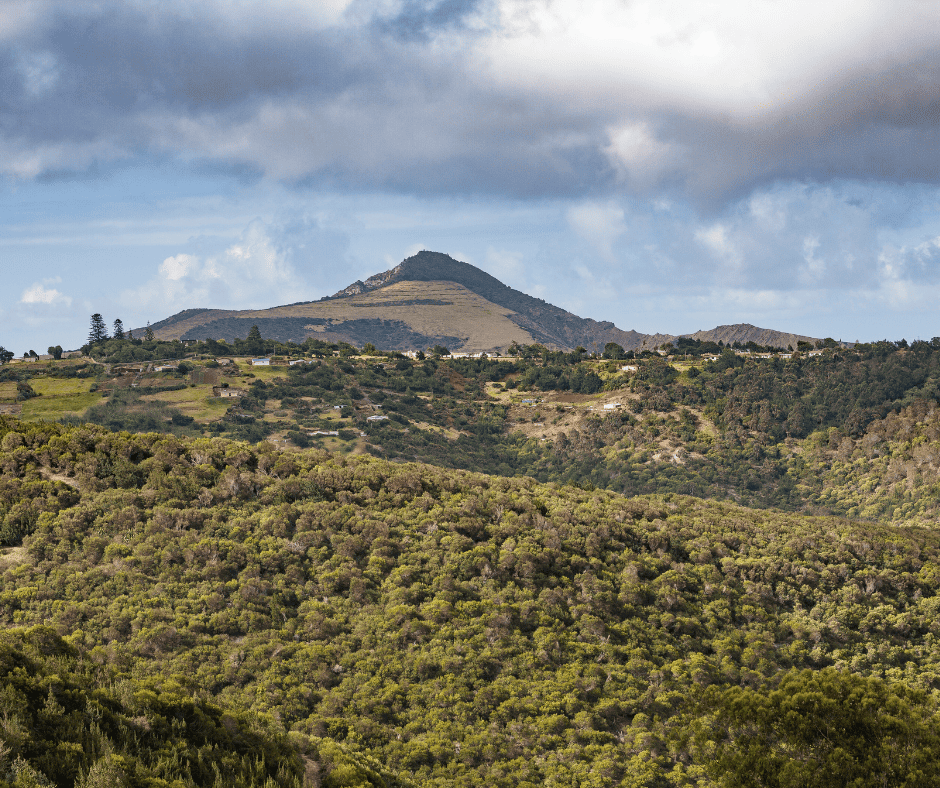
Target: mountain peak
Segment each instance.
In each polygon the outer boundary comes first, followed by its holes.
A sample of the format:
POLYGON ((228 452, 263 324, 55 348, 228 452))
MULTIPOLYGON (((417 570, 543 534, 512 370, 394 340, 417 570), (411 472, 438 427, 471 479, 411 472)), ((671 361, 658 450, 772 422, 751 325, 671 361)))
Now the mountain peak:
POLYGON ((477 267, 457 260, 444 253, 423 250, 404 260, 392 269, 374 275, 363 281, 358 281, 338 292, 329 298, 340 298, 358 295, 400 281, 451 281, 462 285, 475 292, 481 287, 491 289, 495 286, 507 290, 511 289, 477 267))

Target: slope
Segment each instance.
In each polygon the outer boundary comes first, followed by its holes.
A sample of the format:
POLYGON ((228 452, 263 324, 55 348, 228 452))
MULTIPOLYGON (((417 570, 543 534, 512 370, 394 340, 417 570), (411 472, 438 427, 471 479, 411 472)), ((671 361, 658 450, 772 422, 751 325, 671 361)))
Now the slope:
MULTIPOLYGON (((698 699, 708 692, 766 687, 793 669, 835 669, 828 675, 881 677, 930 717, 940 685, 940 651, 936 649, 940 538, 937 531, 787 515, 672 495, 631 499, 616 494, 316 452, 293 454, 221 440, 192 440, 0 421, 4 494, 17 498, 17 482, 41 484, 44 471, 69 479, 81 499, 37 511, 20 560, 0 574, 0 621, 5 626, 47 623, 108 665, 141 679, 170 675, 185 688, 276 719, 295 735, 329 736, 369 751, 427 786, 715 785, 704 776, 711 749, 691 747, 691 731, 714 731, 698 699)), ((939 746, 907 748, 936 765, 939 746)), ((937 785, 935 774, 918 785, 937 785)))
MULTIPOLYGON (((582 318, 556 306, 513 289, 482 270, 441 253, 423 251, 407 259, 394 268, 348 286, 329 298, 258 310, 227 310, 189 309, 150 326, 159 339, 224 339, 230 342, 245 335, 256 324, 265 338, 301 342, 308 336, 361 346, 367 342, 387 350, 421 350, 439 343, 463 352, 504 350, 512 344, 540 343, 568 351, 580 346, 599 351, 611 341, 627 349, 650 348, 675 339, 677 335, 623 331, 611 322, 582 318)), ((743 325, 723 327, 694 335, 703 339, 785 345, 807 338, 743 325)))

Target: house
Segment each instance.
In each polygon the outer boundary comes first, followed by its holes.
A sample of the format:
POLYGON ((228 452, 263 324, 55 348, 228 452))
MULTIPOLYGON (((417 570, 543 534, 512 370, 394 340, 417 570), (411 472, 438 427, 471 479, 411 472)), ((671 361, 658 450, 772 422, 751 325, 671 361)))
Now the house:
POLYGON ((250 360, 250 364, 253 366, 271 366, 271 358, 255 358, 250 360))
POLYGON ((178 364, 167 364, 163 365, 154 367, 154 372, 173 371, 178 370, 178 364))
POLYGON ((604 410, 615 410, 621 408, 621 403, 606 403, 602 406, 604 410))
POLYGON ((637 365, 624 365, 620 367, 620 371, 625 372, 635 372, 639 369, 637 365))
POLYGON ((387 420, 389 417, 386 415, 375 415, 367 417, 367 421, 376 421, 387 420))
POLYGON ((309 432, 308 435, 312 437, 317 436, 338 436, 339 432, 335 430, 331 431, 316 430, 318 431, 309 432))
POLYGON ((213 387, 213 396, 223 398, 236 398, 245 396, 245 392, 244 390, 227 387, 213 387))
POLYGON ((289 365, 292 366, 303 364, 307 364, 311 362, 307 359, 297 359, 289 361, 289 365))

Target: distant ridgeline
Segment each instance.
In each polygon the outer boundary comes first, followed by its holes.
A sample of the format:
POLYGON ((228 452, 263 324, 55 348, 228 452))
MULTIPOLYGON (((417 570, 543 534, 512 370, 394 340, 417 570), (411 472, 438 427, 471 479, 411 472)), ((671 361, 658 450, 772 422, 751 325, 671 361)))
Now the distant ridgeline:
POLYGON ((934 528, 900 527, 766 511, 671 494, 630 498, 615 493, 318 451, 281 452, 269 444, 145 434, 0 419, 0 511, 11 546, 0 557, 0 697, 0 778, 15 786, 338 786, 731 786, 755 784, 755 775, 786 776, 792 786, 940 786, 940 651, 938 644, 940 533, 934 528))
MULTIPOLYGON (((150 326, 158 339, 244 339, 255 324, 266 338, 302 343, 309 335, 329 342, 345 342, 359 346, 367 342, 386 350, 422 350, 438 344, 467 352, 505 350, 513 341, 522 344, 540 343, 552 348, 570 351, 579 346, 599 352, 610 341, 628 350, 651 348, 676 339, 675 335, 651 334, 620 330, 612 323, 583 318, 509 287, 482 270, 441 253, 422 251, 387 271, 356 282, 328 298, 265 309, 237 311, 202 309, 186 310, 150 326)), ((695 333, 692 338, 728 344, 736 342, 795 349, 800 341, 815 343, 817 339, 740 324, 695 333)), ((143 336, 143 329, 135 329, 136 336, 143 336)))

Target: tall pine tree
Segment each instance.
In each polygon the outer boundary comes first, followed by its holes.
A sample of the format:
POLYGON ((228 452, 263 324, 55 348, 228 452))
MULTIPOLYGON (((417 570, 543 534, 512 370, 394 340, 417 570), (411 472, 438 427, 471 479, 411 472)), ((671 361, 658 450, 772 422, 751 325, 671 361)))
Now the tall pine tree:
POLYGON ((100 313, 96 313, 91 316, 91 321, 90 330, 88 338, 89 343, 93 344, 108 339, 109 337, 107 328, 102 316, 100 313))

